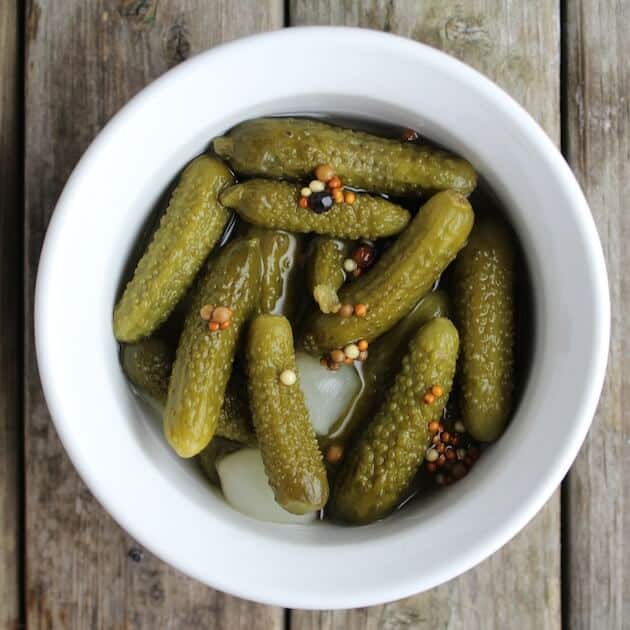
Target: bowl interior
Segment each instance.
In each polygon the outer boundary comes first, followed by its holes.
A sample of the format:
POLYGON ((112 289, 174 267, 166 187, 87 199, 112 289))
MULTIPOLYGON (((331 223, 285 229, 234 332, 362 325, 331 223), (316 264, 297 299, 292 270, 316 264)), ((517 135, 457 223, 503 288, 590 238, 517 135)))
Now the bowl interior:
POLYGON ((290 30, 235 42, 192 59, 147 88, 115 117, 92 145, 69 180, 49 228, 39 273, 36 301, 36 338, 42 384, 59 433, 79 472, 100 501, 133 536, 165 560, 206 583, 247 598, 294 607, 313 608, 368 605, 409 595, 453 577, 487 556, 514 535, 545 502, 570 465, 589 426, 603 379, 608 337, 608 293, 601 249, 586 203, 565 163, 541 130, 509 97, 474 71, 437 51, 395 37, 364 31, 319 28, 290 30), (470 160, 501 201, 522 244, 534 292, 532 370, 509 430, 467 477, 448 490, 413 504, 385 521, 357 529, 321 523, 313 527, 275 525, 254 521, 234 511, 207 485, 193 464, 179 459, 168 448, 148 409, 132 394, 121 372, 111 325, 112 306, 128 257, 149 213, 177 172, 215 137, 242 120, 270 114, 306 112, 377 120, 414 129, 470 160), (314 73, 304 80, 306 68, 336 67, 335 76, 314 73), (448 540, 452 553, 446 556, 435 540, 448 540))

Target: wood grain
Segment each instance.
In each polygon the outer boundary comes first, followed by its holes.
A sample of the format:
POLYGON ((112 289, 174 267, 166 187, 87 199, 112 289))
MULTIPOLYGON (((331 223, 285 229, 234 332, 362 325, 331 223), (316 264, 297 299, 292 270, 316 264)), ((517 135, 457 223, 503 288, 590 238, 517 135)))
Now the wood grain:
POLYGON ((22 446, 20 412, 21 332, 20 307, 22 278, 21 240, 22 232, 21 209, 21 134, 19 78, 20 64, 18 11, 16 2, 2 2, 0 6, 0 282, 0 329, 3 335, 0 350, 0 628, 15 628, 20 620, 20 586, 22 579, 20 551, 21 525, 20 471, 22 446))
POLYGON ((619 630, 629 627, 630 619, 630 411, 624 406, 630 395, 628 305, 630 301, 630 258, 626 238, 630 238, 630 214, 627 209, 630 196, 630 44, 630 7, 627 2, 599 0, 578 0, 567 3, 567 81, 566 92, 567 110, 566 143, 567 157, 587 196, 601 237, 607 262, 612 306, 612 336, 607 378, 597 414, 588 438, 568 477, 565 521, 567 570, 564 576, 567 607, 567 625, 573 630, 600 628, 619 630))
MULTIPOLYGON (((517 3, 506 0, 474 0, 464 3, 455 1, 371 0, 338 2, 334 0, 291 0, 290 5, 291 24, 343 24, 385 30, 415 39, 446 51, 475 67, 499 83, 529 110, 557 144, 560 139, 559 97, 560 93, 559 2, 547 0, 517 3)), ((291 630, 394 630, 411 628, 418 630, 439 628, 474 630, 515 628, 558 629, 561 625, 560 570, 560 525, 559 500, 557 492, 539 515, 512 541, 488 560, 459 578, 428 592, 392 604, 353 611, 318 612, 292 611, 291 630)))
POLYGON ((283 25, 282 1, 228 0, 209 2, 202 0, 29 0, 26 10, 26 186, 25 195, 27 228, 25 257, 27 262, 25 354, 27 565, 27 620, 29 629, 52 628, 92 629, 147 628, 180 630, 190 628, 274 630, 283 626, 283 611, 223 595, 188 579, 142 550, 105 513, 76 475, 59 442, 49 418, 38 380, 31 326, 34 280, 42 239, 55 202, 71 170, 90 141, 111 116, 136 92, 171 66, 214 44, 256 31, 272 29, 283 25))

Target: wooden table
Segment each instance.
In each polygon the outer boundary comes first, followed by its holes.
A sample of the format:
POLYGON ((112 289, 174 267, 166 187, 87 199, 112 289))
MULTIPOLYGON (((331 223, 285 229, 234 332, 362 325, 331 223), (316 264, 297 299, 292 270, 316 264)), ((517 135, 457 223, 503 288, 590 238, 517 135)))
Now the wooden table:
POLYGON ((3 334, 0 358, 0 628, 186 629, 191 628, 324 630, 360 629, 603 629, 630 628, 630 578, 630 523, 630 433, 628 355, 630 331, 623 308, 630 305, 629 246, 623 240, 630 232, 630 3, 623 0, 121 0, 11 0, 1 0, 0 5, 0 324, 3 334), (142 87, 179 62, 218 43, 255 32, 305 24, 344 24, 394 32, 440 48, 484 72, 519 100, 563 150, 590 200, 607 258, 613 307, 613 336, 607 381, 593 429, 563 486, 524 531, 491 558, 459 578, 429 592, 384 606, 337 612, 286 611, 237 599, 196 583, 150 555, 114 523, 79 480, 56 435, 41 393, 35 357, 32 322, 34 280, 43 236, 58 195, 81 153, 112 115, 142 87))

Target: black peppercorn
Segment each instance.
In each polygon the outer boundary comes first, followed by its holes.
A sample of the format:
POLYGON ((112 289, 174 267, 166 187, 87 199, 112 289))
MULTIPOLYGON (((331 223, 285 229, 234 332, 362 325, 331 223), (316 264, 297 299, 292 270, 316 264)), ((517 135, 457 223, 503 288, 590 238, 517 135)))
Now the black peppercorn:
POLYGON ((311 194, 309 198, 309 205, 312 211, 318 214, 326 212, 332 207, 333 203, 333 199, 331 195, 328 191, 323 191, 321 192, 316 192, 311 194))

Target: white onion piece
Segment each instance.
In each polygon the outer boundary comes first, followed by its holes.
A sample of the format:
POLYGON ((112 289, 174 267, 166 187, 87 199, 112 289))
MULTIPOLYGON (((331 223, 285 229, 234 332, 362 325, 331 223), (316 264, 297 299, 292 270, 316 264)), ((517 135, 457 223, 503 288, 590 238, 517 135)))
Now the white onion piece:
POLYGON ((305 515, 295 515, 286 511, 276 502, 271 488, 268 483, 260 451, 253 448, 246 448, 227 455, 218 461, 216 466, 224 496, 228 503, 237 510, 246 515, 264 521, 288 524, 307 524, 316 520, 317 513, 313 512, 305 515))
POLYGON ((338 371, 333 372, 322 366, 317 358, 302 352, 296 352, 296 362, 302 388, 312 424, 317 434, 322 435, 327 435, 340 417, 348 410, 353 400, 359 392, 361 387, 361 380, 354 366, 343 365, 338 371))

